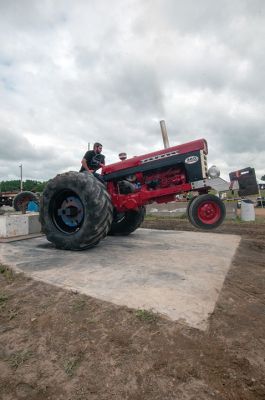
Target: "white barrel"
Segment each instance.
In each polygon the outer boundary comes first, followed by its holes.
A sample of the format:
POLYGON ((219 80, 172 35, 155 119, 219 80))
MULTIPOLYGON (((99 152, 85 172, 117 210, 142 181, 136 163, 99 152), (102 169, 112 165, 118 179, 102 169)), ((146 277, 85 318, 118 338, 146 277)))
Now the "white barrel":
POLYGON ((252 201, 248 200, 242 200, 241 205, 241 220, 244 221, 255 221, 255 213, 254 204, 252 201))

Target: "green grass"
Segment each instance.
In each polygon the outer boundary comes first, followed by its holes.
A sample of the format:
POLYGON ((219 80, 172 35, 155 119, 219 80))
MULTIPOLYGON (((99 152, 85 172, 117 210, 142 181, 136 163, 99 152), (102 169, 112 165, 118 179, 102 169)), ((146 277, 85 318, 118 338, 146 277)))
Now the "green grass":
POLYGON ((4 304, 6 304, 4 303, 8 300, 8 296, 2 293, 0 293, 0 306, 4 304))
POLYGON ((67 375, 71 377, 73 376, 80 363, 80 358, 78 357, 73 357, 65 361, 63 367, 64 365, 64 370, 67 375))
POLYGON ((147 221, 167 220, 174 220, 183 219, 187 219, 187 217, 186 213, 182 213, 177 215, 169 215, 165 216, 161 215, 156 215, 150 214, 146 215, 144 220, 147 221))
POLYGON ((157 319, 157 315, 153 312, 150 310, 138 309, 135 313, 136 317, 140 320, 146 322, 150 322, 148 323, 155 322, 157 319))
POLYGON ((19 351, 14 353, 9 357, 8 361, 11 368, 16 369, 20 366, 24 364, 32 355, 33 354, 31 351, 27 350, 22 350, 24 351, 19 351))
POLYGON ((83 310, 86 304, 86 300, 82 298, 78 297, 80 298, 75 299, 72 305, 73 310, 75 311, 79 311, 83 310))
POLYGON ((178 215, 177 214, 176 218, 179 219, 187 220, 188 218, 187 219, 187 214, 185 213, 183 213, 178 215))
POLYGON ((8 318, 10 321, 14 319, 18 316, 18 311, 15 309, 9 309, 8 312, 8 318))
POLYGON ((5 278, 8 282, 12 282, 15 278, 15 275, 13 271, 8 267, 2 264, 0 264, 0 274, 5 277, 5 278))
MULTIPOLYGON (((221 225, 221 227, 224 223, 227 224, 236 224, 234 223, 241 225, 247 224, 258 225, 262 225, 265 223, 265 219, 264 217, 256 216, 255 221, 243 221, 238 214, 235 218, 227 218, 221 225)), ((214 230, 213 231, 214 233, 214 230)))
MULTIPOLYGON (((183 220, 188 221, 188 219, 186 213, 181 214, 169 216, 153 215, 146 215, 145 220, 146 221, 165 221, 170 220, 170 221, 174 220, 178 221, 179 220, 183 220)), ((264 224, 265 222, 265 217, 261 216, 257 216, 255 217, 255 221, 242 221, 239 215, 235 218, 227 218, 225 219, 225 223, 232 223, 234 222, 243 224, 246 223, 250 223, 259 225, 260 224, 264 224)))

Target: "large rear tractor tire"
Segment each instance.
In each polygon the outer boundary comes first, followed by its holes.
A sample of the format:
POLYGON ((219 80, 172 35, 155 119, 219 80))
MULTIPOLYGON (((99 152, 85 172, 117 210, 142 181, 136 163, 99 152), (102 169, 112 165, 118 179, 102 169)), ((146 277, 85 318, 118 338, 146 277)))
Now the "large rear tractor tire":
POLYGON ((77 172, 69 172, 58 175, 47 183, 41 199, 40 210, 40 221, 42 226, 42 230, 46 235, 48 240, 58 248, 66 250, 83 250, 94 246, 107 235, 111 225, 113 217, 113 209, 110 197, 103 184, 91 174, 85 172, 81 173, 77 172))
POLYGON ((110 231, 109 230, 109 235, 123 236, 127 236, 138 228, 139 228, 143 221, 146 213, 146 210, 144 206, 138 208, 138 210, 134 210, 128 211, 122 213, 118 213, 115 209, 114 211, 114 215, 113 220, 110 231))
POLYGON ((16 211, 22 211, 23 208, 27 209, 28 203, 31 201, 35 203, 36 203, 37 206, 39 206, 39 200, 38 196, 34 193, 30 191, 22 191, 15 196, 13 200, 13 207, 15 210, 16 211))
POLYGON ((226 209, 223 201, 214 195, 210 194, 203 194, 205 195, 200 195, 194 198, 191 202, 188 209, 188 217, 191 224, 198 228, 208 230, 214 229, 218 227, 223 221, 226 215, 226 209))

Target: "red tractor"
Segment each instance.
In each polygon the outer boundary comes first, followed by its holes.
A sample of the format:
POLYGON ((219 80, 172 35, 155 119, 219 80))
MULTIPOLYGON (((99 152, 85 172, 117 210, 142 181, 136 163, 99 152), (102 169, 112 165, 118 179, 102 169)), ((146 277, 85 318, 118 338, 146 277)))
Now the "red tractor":
POLYGON ((46 235, 48 240, 58 248, 69 250, 81 250, 89 248, 95 245, 107 235, 129 235, 141 225, 145 215, 145 205, 153 202, 165 203, 176 200, 176 195, 194 192, 195 196, 188 202, 187 214, 190 221, 195 227, 209 230, 218 227, 224 219, 226 213, 224 203, 216 196, 209 193, 210 189, 223 190, 229 190, 229 184, 220 178, 218 174, 214 177, 215 169, 209 175, 207 165, 207 142, 203 139, 194 141, 154 152, 115 163, 104 167, 102 173, 105 184, 87 172, 69 172, 58 175, 49 181, 42 196, 40 206, 40 219, 43 231, 46 235))

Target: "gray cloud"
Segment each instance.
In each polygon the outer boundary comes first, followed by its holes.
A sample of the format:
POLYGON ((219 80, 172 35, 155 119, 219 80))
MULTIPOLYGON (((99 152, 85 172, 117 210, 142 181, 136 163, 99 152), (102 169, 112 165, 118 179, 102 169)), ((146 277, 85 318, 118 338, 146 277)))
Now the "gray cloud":
POLYGON ((74 3, 69 1, 24 1, 12 0, 8 2, 1 0, 0 5, 0 156, 1 160, 0 169, 1 179, 18 175, 18 163, 22 161, 28 178, 46 179, 64 170, 80 168, 80 160, 87 148, 87 142, 103 141, 107 162, 117 161, 117 154, 122 150, 131 155, 143 154, 163 147, 158 120, 166 119, 171 146, 204 136, 210 145, 209 162, 221 165, 225 174, 232 169, 253 164, 259 177, 264 174, 265 143, 264 128, 264 91, 263 86, 265 70, 264 43, 265 29, 265 3, 261 0, 242 0, 215 2, 208 0, 198 0, 195 7, 193 0, 151 0, 143 2, 139 0, 118 0, 114 2, 78 0, 74 3))
POLYGON ((2 129, 0 132, 0 154, 1 160, 7 161, 11 161, 20 159, 20 160, 25 158, 33 161, 36 160, 37 156, 35 152, 33 147, 28 140, 16 133, 9 131, 6 129, 2 129))

